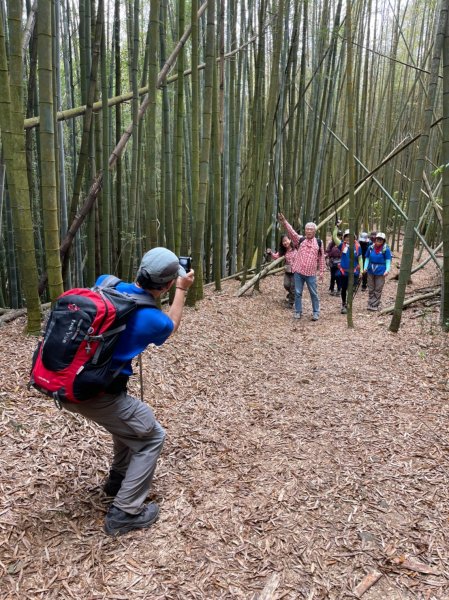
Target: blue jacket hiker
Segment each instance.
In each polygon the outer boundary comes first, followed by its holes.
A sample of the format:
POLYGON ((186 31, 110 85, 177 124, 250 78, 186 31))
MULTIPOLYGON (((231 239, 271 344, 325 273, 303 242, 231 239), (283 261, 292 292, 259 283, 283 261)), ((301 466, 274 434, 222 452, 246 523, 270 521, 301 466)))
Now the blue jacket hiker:
MULTIPOLYGON (((343 236, 343 241, 338 236, 338 226, 335 226, 333 233, 333 239, 335 244, 337 245, 341 252, 341 259, 339 269, 339 274, 341 285, 341 297, 342 301, 341 314, 347 314, 347 293, 349 277, 350 261, 350 254, 349 237, 350 233, 349 229, 345 230, 343 236)), ((358 284, 359 275, 363 269, 363 262, 360 244, 354 239, 354 289, 358 284)))
MULTIPOLYGON (((120 282, 117 286, 118 291, 133 294, 149 294, 157 300, 175 284, 175 296, 167 313, 155 307, 138 307, 130 317, 113 350, 113 369, 120 369, 120 374, 103 393, 80 403, 64 402, 63 408, 71 412, 78 413, 102 426, 113 436, 113 458, 108 478, 103 488, 107 496, 112 497, 113 501, 106 516, 104 529, 107 534, 115 536, 132 530, 150 527, 158 517, 159 509, 155 502, 145 503, 165 437, 165 431, 155 418, 152 410, 147 404, 128 394, 127 385, 129 377, 132 373, 131 360, 138 355, 150 344, 161 345, 180 325, 186 293, 194 282, 194 273, 191 269, 187 274, 179 264, 178 257, 166 248, 154 248, 143 256, 135 283, 120 282)), ((106 276, 101 276, 96 283, 101 283, 106 276)))
POLYGON ((390 273, 392 256, 390 248, 386 243, 386 237, 384 233, 378 231, 374 243, 370 245, 365 257, 364 270, 367 274, 368 280, 368 289, 369 295, 368 299, 367 310, 373 311, 377 311, 380 307, 382 291, 385 283, 385 277, 390 273))

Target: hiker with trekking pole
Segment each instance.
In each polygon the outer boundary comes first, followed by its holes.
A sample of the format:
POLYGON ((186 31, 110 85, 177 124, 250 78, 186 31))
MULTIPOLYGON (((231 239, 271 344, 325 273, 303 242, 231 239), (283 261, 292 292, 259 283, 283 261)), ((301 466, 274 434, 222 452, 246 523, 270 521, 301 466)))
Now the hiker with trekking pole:
MULTIPOLYGON (((338 274, 340 279, 341 287, 341 296, 342 302, 340 314, 347 314, 347 293, 349 277, 350 261, 350 248, 349 244, 350 230, 346 229, 343 234, 343 239, 339 239, 338 232, 342 222, 338 220, 333 231, 333 240, 335 244, 341 251, 341 257, 338 274)), ((358 289, 359 281, 359 276, 363 269, 363 265, 361 249, 357 240, 354 240, 354 280, 353 295, 355 295, 358 289)))
MULTIPOLYGON (((78 288, 64 292, 56 301, 51 312, 46 329, 33 358, 30 385, 52 398, 58 408, 79 414, 103 427, 112 435, 113 457, 109 475, 104 485, 104 491, 113 501, 106 515, 104 529, 108 535, 115 536, 134 530, 148 528, 157 520, 159 509, 155 502, 145 504, 166 434, 147 404, 129 394, 127 390, 129 377, 133 374, 131 361, 145 350, 149 344, 161 345, 180 327, 186 295, 194 280, 194 271, 184 269, 176 255, 166 248, 157 247, 143 255, 135 282, 126 283, 111 275, 101 275, 92 289, 78 288), (166 313, 158 308, 157 301, 174 286, 175 293, 170 309, 166 313)), ((186 268, 190 269, 190 257, 181 257, 187 260, 186 268)))

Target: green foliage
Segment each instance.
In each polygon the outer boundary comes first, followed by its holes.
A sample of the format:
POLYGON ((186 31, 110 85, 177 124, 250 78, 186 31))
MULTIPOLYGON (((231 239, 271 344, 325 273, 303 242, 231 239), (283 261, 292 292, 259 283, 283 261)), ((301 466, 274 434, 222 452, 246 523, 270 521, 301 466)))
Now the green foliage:
POLYGON ((441 165, 438 167, 433 171, 431 171, 432 176, 437 177, 435 176, 440 176, 444 173, 442 172, 449 167, 449 163, 441 165))

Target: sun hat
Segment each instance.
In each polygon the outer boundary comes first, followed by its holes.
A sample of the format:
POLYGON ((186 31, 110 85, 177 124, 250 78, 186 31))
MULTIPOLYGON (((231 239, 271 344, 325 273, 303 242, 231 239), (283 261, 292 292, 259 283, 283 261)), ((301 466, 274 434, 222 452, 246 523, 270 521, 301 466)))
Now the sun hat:
POLYGON ((369 240, 368 233, 366 232, 361 232, 361 234, 359 236, 359 241, 362 242, 367 242, 369 240))
POLYGON ((379 238, 384 240, 385 242, 386 238, 386 237, 384 233, 380 232, 379 231, 376 235, 376 239, 379 238))
POLYGON ((185 269, 180 266, 178 258, 172 251, 162 247, 156 247, 147 252, 142 258, 137 275, 146 278, 150 279, 152 283, 161 284, 167 283, 178 277, 184 277, 186 273, 185 269))
POLYGON ((348 229, 347 228, 344 232, 344 237, 350 234, 350 230, 348 229))

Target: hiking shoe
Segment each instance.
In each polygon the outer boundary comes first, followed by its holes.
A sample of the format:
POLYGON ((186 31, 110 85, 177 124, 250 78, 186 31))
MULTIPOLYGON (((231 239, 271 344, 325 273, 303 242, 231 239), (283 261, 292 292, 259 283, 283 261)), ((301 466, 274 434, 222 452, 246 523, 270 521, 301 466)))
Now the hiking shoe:
POLYGON ((106 495, 110 497, 115 497, 119 491, 124 478, 124 475, 112 469, 111 468, 108 478, 103 486, 103 490, 106 495))
POLYGON ((311 319, 313 321, 318 321, 319 319, 319 315, 315 314, 314 314, 311 319))
POLYGON ((347 308, 344 304, 341 309, 341 314, 347 314, 347 308))
POLYGON ((287 300, 284 300, 283 302, 283 306, 286 308, 290 308, 289 309, 293 308, 294 304, 294 303, 287 300))
POLYGON ((367 310, 376 312, 378 309, 377 307, 369 306, 367 306, 367 310))
POLYGON ((294 315, 294 319, 299 319, 297 320, 301 319, 301 313, 297 312, 295 312, 294 315))
POLYGON ((111 536, 116 536, 135 530, 148 528, 157 520, 159 512, 159 506, 155 503, 151 503, 145 505, 143 511, 136 515, 127 513, 112 504, 106 516, 104 528, 105 533, 111 536))

